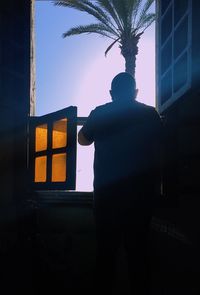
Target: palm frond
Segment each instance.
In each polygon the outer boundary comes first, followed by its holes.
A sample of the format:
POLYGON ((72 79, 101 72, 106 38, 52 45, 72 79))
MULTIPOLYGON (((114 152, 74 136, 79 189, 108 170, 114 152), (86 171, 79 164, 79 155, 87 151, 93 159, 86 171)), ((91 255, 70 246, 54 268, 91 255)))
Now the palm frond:
POLYGON ((136 26, 135 24, 137 23, 137 19, 139 11, 142 5, 142 1, 140 0, 135 0, 133 5, 132 14, 132 27, 135 28, 136 26))
POLYGON ((74 8, 81 11, 84 11, 80 1, 78 0, 72 0, 74 1, 66 0, 53 0, 52 3, 56 6, 62 6, 67 7, 74 8))
POLYGON ((154 1, 155 3, 155 0, 154 0, 146 0, 146 2, 144 4, 143 9, 142 9, 140 14, 141 16, 141 17, 147 13, 154 1))
POLYGON ((104 25, 108 26, 110 30, 113 30, 113 32, 116 36, 118 35, 118 31, 116 26, 113 23, 107 12, 105 11, 100 7, 97 5, 96 5, 90 1, 86 0, 82 0, 84 3, 86 5, 98 13, 100 17, 99 18, 98 20, 102 22, 103 24, 104 22, 104 25))
POLYGON ((112 4, 116 12, 116 13, 118 16, 122 25, 123 29, 126 29, 128 24, 127 19, 128 19, 128 15, 129 11, 128 13, 127 1, 125 0, 126 1, 116 0, 111 0, 112 2, 112 4))
POLYGON ((109 32, 105 26, 103 24, 99 23, 100 24, 93 24, 82 26, 80 26, 74 27, 70 29, 64 33, 62 34, 63 38, 75 35, 77 35, 85 33, 89 34, 91 33, 95 33, 103 36, 115 40, 115 39, 111 32, 109 32))
POLYGON ((87 13, 95 18, 98 22, 93 24, 76 26, 70 29, 63 34, 64 38, 69 36, 83 34, 89 34, 94 33, 112 39, 113 41, 108 47, 105 52, 105 56, 118 41, 120 45, 121 52, 126 61, 126 70, 135 76, 135 58, 138 53, 138 43, 140 38, 143 33, 152 23, 155 19, 156 15, 150 11, 151 6, 155 0, 52 0, 54 5, 72 8, 87 13))
POLYGON ((145 15, 144 15, 142 19, 141 19, 139 24, 137 26, 135 31, 136 33, 140 31, 141 29, 143 32, 155 21, 156 15, 155 13, 149 13, 145 15))
POLYGON ((96 5, 90 1, 86 0, 64 0, 60 1, 56 0, 52 3, 57 6, 62 6, 76 9, 82 12, 85 12, 91 15, 106 26, 108 26, 109 29, 113 31, 113 34, 117 36, 118 32, 116 27, 114 25, 108 14, 100 7, 96 5))
POLYGON ((106 50, 105 52, 105 56, 107 56, 107 54, 112 47, 118 42, 120 38, 117 39, 113 42, 111 44, 106 50))
POLYGON ((112 18, 117 27, 117 29, 121 32, 123 31, 123 27, 121 23, 120 19, 115 9, 115 8, 112 3, 112 0, 96 0, 96 1, 99 5, 100 6, 104 8, 104 9, 112 18))
POLYGON ((112 27, 116 30, 117 29, 115 25, 114 27, 114 25, 108 14, 103 9, 97 5, 96 5, 90 1, 84 0, 84 3, 88 6, 95 10, 103 19, 103 21, 105 21, 106 26, 107 24, 112 27))
POLYGON ((146 2, 145 2, 143 7, 138 15, 137 21, 135 25, 136 28, 141 26, 141 22, 142 23, 145 21, 143 20, 148 13, 149 10, 151 6, 155 0, 146 0, 146 2))
POLYGON ((127 12, 127 19, 128 25, 132 27, 133 17, 133 11, 135 10, 135 6, 136 6, 138 0, 125 0, 125 4, 127 12))

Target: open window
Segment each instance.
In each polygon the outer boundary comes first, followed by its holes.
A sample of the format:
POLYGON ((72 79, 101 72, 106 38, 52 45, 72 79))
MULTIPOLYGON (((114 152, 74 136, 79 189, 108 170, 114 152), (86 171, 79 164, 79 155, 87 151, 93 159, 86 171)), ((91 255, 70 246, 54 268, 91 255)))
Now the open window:
POLYGON ((76 160, 77 138, 77 107, 70 107, 39 117, 30 117, 30 160, 31 182, 32 188, 36 190, 75 190, 76 184, 76 160))
POLYGON ((192 8, 193 2, 190 0, 162 0, 157 2, 158 19, 157 24, 157 104, 159 112, 163 112, 176 101, 184 95, 191 89, 192 81, 192 8))

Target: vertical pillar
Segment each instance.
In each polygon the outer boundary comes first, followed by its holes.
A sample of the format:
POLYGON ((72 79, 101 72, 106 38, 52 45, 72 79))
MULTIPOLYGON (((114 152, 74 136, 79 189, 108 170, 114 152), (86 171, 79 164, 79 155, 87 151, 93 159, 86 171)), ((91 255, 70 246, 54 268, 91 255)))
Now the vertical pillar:
POLYGON ((35 115, 36 97, 36 84, 35 77, 36 73, 35 56, 35 0, 31 0, 31 29, 30 27, 31 33, 31 53, 30 68, 31 66, 30 84, 30 115, 33 116, 35 115))

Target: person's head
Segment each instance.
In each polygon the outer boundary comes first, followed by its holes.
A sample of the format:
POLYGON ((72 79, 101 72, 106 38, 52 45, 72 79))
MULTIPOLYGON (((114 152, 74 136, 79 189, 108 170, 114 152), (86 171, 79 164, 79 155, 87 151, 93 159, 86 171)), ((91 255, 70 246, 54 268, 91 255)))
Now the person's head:
POLYGON ((124 72, 122 72, 120 73, 114 77, 111 83, 111 88, 110 93, 113 101, 120 100, 128 100, 135 99, 137 95, 136 83, 134 78, 133 77, 133 76, 128 73, 124 72))

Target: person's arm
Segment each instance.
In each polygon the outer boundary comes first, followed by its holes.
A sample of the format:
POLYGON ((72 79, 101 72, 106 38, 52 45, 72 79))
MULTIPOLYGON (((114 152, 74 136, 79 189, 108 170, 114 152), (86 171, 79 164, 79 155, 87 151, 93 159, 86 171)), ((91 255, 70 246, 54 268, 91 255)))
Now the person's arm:
POLYGON ((87 146, 92 144, 93 142, 93 140, 88 140, 85 136, 82 130, 82 127, 78 134, 78 142, 80 145, 87 146))
POLYGON ((86 121, 83 126, 78 133, 78 143, 81 145, 86 146, 91 145, 94 141, 94 129, 95 121, 94 116, 94 111, 92 111, 88 117, 86 121))

